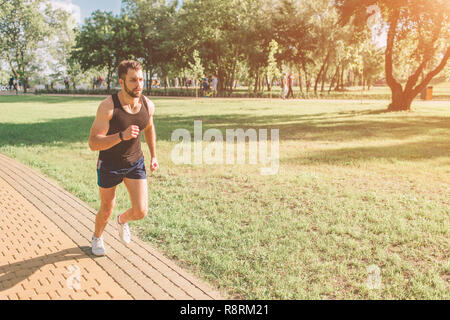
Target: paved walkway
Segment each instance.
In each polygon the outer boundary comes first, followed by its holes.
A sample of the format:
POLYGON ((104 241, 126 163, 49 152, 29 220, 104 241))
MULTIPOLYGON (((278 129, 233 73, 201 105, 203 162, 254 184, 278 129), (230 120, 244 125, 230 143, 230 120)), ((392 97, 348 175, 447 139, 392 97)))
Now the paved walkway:
POLYGON ((183 270, 155 249, 134 237, 128 249, 120 242, 115 225, 111 221, 104 231, 104 239, 107 252, 106 257, 96 257, 91 254, 91 241, 96 211, 48 179, 19 163, 0 154, 0 299, 126 299, 159 299, 170 300, 174 299, 193 300, 225 299, 220 293, 214 290, 201 280, 183 270))

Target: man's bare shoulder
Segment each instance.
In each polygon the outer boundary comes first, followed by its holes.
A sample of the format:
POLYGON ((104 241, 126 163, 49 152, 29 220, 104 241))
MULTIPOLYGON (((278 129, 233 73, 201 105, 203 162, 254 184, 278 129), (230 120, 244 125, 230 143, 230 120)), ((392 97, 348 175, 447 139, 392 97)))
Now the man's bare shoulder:
POLYGON ((145 100, 147 104, 150 116, 152 116, 153 115, 155 110, 155 106, 153 102, 147 97, 143 95, 143 97, 145 100))
POLYGON ((113 96, 109 96, 103 100, 100 104, 98 108, 97 114, 108 117, 108 118, 112 117, 113 112, 114 108, 114 103, 112 97, 113 96))

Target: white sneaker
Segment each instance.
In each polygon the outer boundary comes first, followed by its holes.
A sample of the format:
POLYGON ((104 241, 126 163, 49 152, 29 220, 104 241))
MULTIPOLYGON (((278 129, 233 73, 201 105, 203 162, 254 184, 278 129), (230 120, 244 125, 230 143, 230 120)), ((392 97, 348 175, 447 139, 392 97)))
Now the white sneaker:
POLYGON ((103 241, 103 237, 97 238, 94 236, 92 236, 92 253, 97 256, 104 256, 105 254, 105 250, 103 241))
POLYGON ((131 235, 128 223, 125 223, 123 224, 119 222, 120 216, 121 215, 117 215, 116 219, 116 223, 119 231, 119 236, 122 242, 126 245, 127 245, 130 243, 131 239, 131 235))

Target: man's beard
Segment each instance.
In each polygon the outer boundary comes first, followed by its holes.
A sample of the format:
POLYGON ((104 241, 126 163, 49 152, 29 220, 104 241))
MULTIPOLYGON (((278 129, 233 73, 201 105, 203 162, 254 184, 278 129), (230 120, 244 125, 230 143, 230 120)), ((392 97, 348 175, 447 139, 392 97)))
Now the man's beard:
POLYGON ((125 91, 130 97, 135 98, 139 98, 141 94, 142 93, 135 93, 127 87, 125 81, 124 83, 124 87, 125 91))

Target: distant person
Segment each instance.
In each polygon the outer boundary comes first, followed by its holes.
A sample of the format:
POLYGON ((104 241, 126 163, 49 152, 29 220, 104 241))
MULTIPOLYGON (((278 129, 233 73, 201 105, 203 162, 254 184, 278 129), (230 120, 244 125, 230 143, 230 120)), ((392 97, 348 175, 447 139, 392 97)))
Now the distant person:
POLYGON ((15 92, 16 90, 16 95, 18 95, 19 87, 19 83, 17 79, 14 79, 14 83, 13 84, 15 92))
POLYGON ((141 137, 143 133, 151 155, 150 166, 151 171, 155 171, 159 167, 156 155, 156 135, 153 121, 154 103, 142 94, 144 86, 144 78, 141 64, 137 61, 127 60, 120 63, 118 69, 119 82, 121 89, 118 93, 107 97, 99 106, 91 130, 89 140, 89 146, 92 151, 100 151, 97 166, 97 183, 99 187, 101 205, 95 221, 95 229, 92 239, 92 253, 97 256, 105 255, 105 249, 102 234, 113 212, 116 200, 116 186, 124 182, 129 194, 131 202, 131 208, 116 216, 116 223, 121 241, 126 245, 130 244, 131 237, 128 222, 142 219, 147 215, 148 207, 148 184, 143 152, 141 148, 141 137))
POLYGON ((14 87, 14 77, 11 77, 9 80, 9 90, 10 90, 12 91, 14 87))
POLYGON ((287 98, 286 97, 288 91, 287 78, 287 74, 284 72, 281 79, 281 91, 282 89, 281 95, 283 100, 287 98))
POLYGON ((99 75, 97 79, 98 87, 101 88, 103 83, 103 78, 100 76, 99 75))
POLYGON ((207 79, 208 78, 203 78, 202 81, 202 96, 205 97, 207 96, 207 93, 209 85, 207 79))
POLYGON ((294 76, 293 72, 290 72, 290 74, 287 80, 288 86, 287 100, 290 97, 294 98, 293 87, 294 76))
POLYGON ((212 96, 214 99, 217 95, 217 92, 218 80, 216 76, 214 74, 212 77, 211 84, 212 96))

